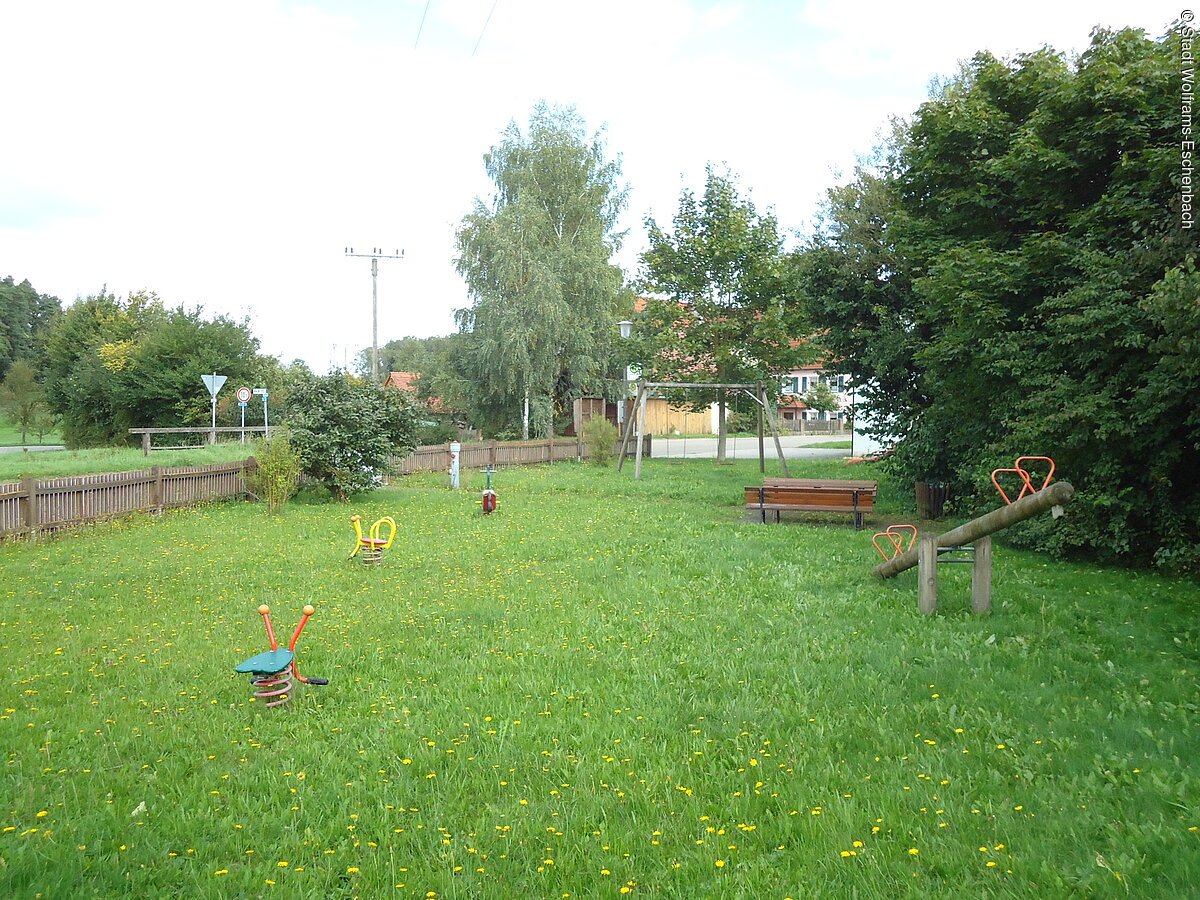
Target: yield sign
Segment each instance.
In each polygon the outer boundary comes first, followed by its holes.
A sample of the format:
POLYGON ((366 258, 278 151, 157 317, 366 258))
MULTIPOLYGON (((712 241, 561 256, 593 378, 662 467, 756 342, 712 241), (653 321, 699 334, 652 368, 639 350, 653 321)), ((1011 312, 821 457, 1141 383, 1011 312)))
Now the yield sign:
POLYGON ((220 375, 214 374, 201 376, 204 383, 208 389, 213 401, 227 379, 225 375, 220 375))

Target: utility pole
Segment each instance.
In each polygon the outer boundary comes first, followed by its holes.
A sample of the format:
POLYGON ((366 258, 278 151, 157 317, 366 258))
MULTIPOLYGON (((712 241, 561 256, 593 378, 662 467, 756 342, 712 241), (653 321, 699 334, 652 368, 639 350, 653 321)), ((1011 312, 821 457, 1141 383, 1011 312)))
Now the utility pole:
POLYGON ((349 257, 365 257, 371 259, 372 288, 372 343, 371 366, 371 381, 376 384, 380 383, 378 368, 378 335, 377 290, 378 262, 381 259, 404 259, 404 250, 397 249, 394 254, 386 254, 381 248, 372 248, 370 253, 363 252, 359 253, 354 251, 353 247, 345 247, 345 255, 349 257))

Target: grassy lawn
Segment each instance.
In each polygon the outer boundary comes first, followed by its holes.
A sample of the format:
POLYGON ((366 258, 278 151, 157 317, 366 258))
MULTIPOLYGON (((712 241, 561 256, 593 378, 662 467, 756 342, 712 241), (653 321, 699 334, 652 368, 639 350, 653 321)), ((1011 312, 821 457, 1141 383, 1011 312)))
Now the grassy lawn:
MULTIPOLYGON (((1052 560, 998 546, 991 618, 969 615, 967 567, 946 567, 938 617, 917 614, 915 571, 883 583, 871 577, 870 530, 855 533, 845 520, 763 526, 742 522, 741 486, 757 480, 757 464, 649 462, 639 483, 625 473, 566 464, 498 473, 499 513, 478 515, 479 472, 460 493, 444 489, 445 476, 414 476, 350 506, 298 502, 273 519, 259 505, 229 504, 88 528, 54 541, 0 545, 0 652, 5 663, 0 713, 0 880, 4 896, 530 898, 647 896, 680 898, 891 897, 1185 897, 1200 883, 1199 586, 1052 560), (256 606, 266 602, 285 641, 307 601, 317 606, 298 649, 302 673, 330 678, 328 687, 300 686, 290 707, 264 710, 232 667, 268 647, 256 606), (351 513, 397 518, 402 534, 379 569, 348 562, 351 513)), ((882 481, 879 519, 904 518, 897 489, 882 481)), ((838 460, 795 464, 793 474, 814 477, 848 472, 838 460)))
POLYGON ((127 448, 107 448, 0 454, 0 482, 17 481, 24 477, 43 478, 110 472, 146 470, 154 466, 184 466, 212 464, 245 459, 252 453, 252 445, 231 442, 196 449, 153 451, 148 458, 141 449, 127 448))
POLYGON ((848 450, 852 448, 852 442, 849 440, 833 440, 829 441, 820 441, 799 445, 800 448, 809 449, 844 449, 848 450))

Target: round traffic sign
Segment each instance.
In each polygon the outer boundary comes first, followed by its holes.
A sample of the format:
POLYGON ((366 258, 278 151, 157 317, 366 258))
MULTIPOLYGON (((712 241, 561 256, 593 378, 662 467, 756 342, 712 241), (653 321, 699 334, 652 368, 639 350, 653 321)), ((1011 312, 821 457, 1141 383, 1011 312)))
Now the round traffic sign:
POLYGON ((246 387, 242 387, 238 389, 236 394, 238 401, 244 403, 249 401, 252 395, 250 389, 246 387))

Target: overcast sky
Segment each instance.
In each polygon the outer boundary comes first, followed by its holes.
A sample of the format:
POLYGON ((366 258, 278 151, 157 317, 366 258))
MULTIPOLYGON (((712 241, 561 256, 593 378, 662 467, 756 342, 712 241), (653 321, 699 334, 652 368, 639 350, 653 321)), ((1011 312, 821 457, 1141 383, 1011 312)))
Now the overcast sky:
POLYGON ((536 101, 576 106, 592 132, 604 127, 609 156, 620 156, 629 190, 628 240, 618 261, 633 275, 644 240, 641 224, 647 214, 669 223, 683 188, 702 189, 706 163, 728 166, 757 207, 772 209, 788 232, 809 230, 822 195, 877 143, 891 116, 908 116, 926 98, 931 80, 953 74, 959 61, 984 48, 1003 56, 1047 46, 1078 53, 1095 25, 1140 27, 1157 37, 1182 9, 1165 0, 1071 3, 1022 0, 982 4, 755 0, 317 0, 209 0, 187 3, 164 0, 0 0, 0 271, 68 303, 105 286, 118 295, 153 289, 167 303, 248 318, 266 353, 305 360, 318 371, 349 361, 371 341, 371 263, 343 256, 343 248, 405 250, 405 259, 380 263, 379 340, 451 333, 454 310, 470 302, 453 264, 455 229, 476 198, 490 194, 481 159, 510 120, 525 124, 536 101))

